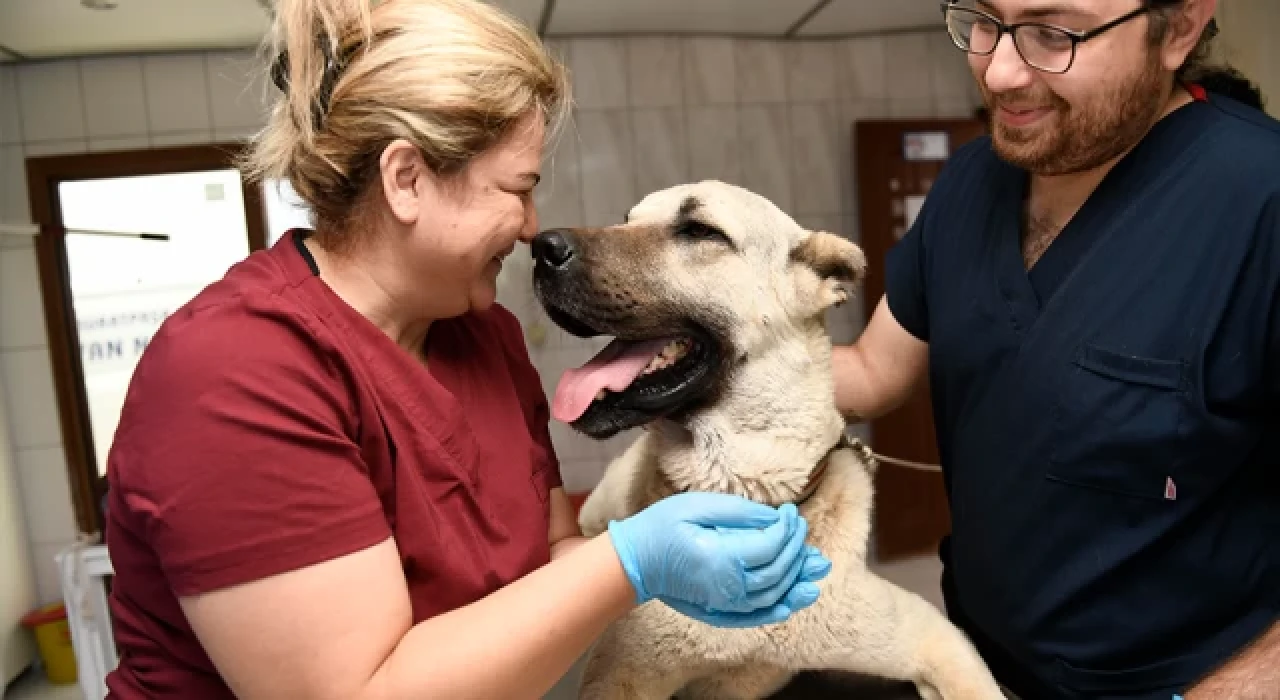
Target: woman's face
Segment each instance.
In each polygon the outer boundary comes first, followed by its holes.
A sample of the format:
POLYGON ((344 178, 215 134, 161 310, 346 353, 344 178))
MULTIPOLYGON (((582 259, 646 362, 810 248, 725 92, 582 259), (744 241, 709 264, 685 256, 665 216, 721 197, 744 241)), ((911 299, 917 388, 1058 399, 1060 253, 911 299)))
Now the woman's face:
POLYGON ((545 129, 537 115, 532 115, 514 126, 507 138, 476 159, 460 174, 446 180, 428 174, 415 183, 417 215, 408 242, 415 272, 432 294, 431 305, 446 314, 459 315, 470 310, 483 310, 494 303, 503 258, 510 254, 519 240, 530 241, 537 232, 537 217, 533 202, 533 190, 539 180, 545 129))

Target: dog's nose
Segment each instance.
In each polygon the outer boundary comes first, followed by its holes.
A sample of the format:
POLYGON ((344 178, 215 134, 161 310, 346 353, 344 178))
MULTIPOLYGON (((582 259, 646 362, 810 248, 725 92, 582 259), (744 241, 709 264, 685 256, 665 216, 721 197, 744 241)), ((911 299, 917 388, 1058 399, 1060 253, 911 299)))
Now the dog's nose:
POLYGON ((563 230, 557 229, 551 229, 540 233, 534 239, 532 245, 532 253, 536 261, 557 269, 562 269, 567 266, 574 256, 574 250, 569 238, 563 230))

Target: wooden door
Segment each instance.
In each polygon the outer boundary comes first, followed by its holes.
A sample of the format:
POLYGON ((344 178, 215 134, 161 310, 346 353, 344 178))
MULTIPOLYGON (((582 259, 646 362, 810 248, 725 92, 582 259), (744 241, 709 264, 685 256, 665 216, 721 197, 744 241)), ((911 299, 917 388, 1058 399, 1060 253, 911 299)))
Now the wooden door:
MULTIPOLYGON (((854 156, 859 196, 861 243, 869 262, 864 297, 868 320, 884 293, 885 254, 905 232, 947 159, 959 146, 985 133, 984 122, 976 118, 965 120, 864 120, 854 124, 854 156)), ((941 474, 882 463, 877 474, 874 530, 877 559, 883 561, 936 553, 939 542, 950 530, 950 519, 941 474)), ((905 405, 870 424, 872 448, 881 455, 931 465, 939 464, 927 379, 905 405)))

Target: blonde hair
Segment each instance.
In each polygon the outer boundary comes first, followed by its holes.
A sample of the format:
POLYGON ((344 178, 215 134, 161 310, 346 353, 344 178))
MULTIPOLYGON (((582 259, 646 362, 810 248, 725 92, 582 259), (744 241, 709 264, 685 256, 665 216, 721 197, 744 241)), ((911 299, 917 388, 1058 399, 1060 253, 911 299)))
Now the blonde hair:
POLYGON ((431 170, 447 177, 463 171, 469 162, 506 137, 513 126, 531 114, 541 115, 553 135, 563 122, 570 105, 568 73, 524 23, 488 3, 473 0, 278 0, 272 34, 265 48, 274 64, 273 77, 283 94, 273 108, 266 126, 254 139, 241 164, 248 179, 284 178, 313 210, 320 236, 350 238, 378 174, 381 151, 392 141, 403 138, 418 147, 431 170))

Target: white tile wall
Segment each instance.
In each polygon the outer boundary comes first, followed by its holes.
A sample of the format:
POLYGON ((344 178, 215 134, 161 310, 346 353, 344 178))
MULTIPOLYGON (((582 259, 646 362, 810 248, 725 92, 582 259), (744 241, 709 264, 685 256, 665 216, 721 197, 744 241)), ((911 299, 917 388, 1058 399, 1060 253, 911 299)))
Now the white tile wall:
MULTIPOLYGON (((744 185, 770 197, 805 225, 857 238, 855 186, 852 175, 852 120, 859 117, 959 115, 969 114, 977 100, 962 55, 941 34, 906 35, 795 43, 707 38, 584 39, 554 42, 552 49, 568 61, 575 85, 575 115, 549 155, 537 196, 541 227, 614 224, 644 193, 680 181, 714 178, 744 185)), ((272 89, 247 50, 35 63, 0 67, 0 222, 30 222, 23 158, 41 154, 130 149, 241 138, 260 128, 272 89)), ((43 597, 57 590, 51 555, 70 540, 72 519, 33 249, 29 239, 0 236, 0 375, 19 461, 43 597)), ((550 327, 531 297, 527 262, 513 260, 504 272, 502 298, 530 329, 531 353, 550 394, 564 368, 585 362, 602 342, 578 340, 550 327)), ((586 489, 595 483, 606 459, 621 452, 634 434, 596 444, 558 425, 552 429, 570 489, 586 489)), ((851 341, 863 324, 858 303, 830 314, 831 333, 838 343, 851 341)))
POLYGON ((17 450, 16 457, 18 476, 24 495, 45 506, 27 509, 26 515, 28 531, 34 543, 56 545, 75 539, 76 534, 73 507, 70 499, 61 497, 70 490, 65 454, 61 446, 17 450))
POLYGON ((0 66, 0 144, 20 143, 23 139, 19 103, 16 71, 11 66, 0 66))
MULTIPOLYGON (((20 143, 0 146, 0 222, 11 224, 25 224, 31 221, 26 180, 24 146, 20 143)), ((0 246, 17 241, 28 241, 16 238, 0 237, 0 246)))
POLYGON ((82 139, 86 137, 86 124, 79 62, 65 61, 29 65, 18 70, 18 101, 24 141, 33 142, 53 140, 82 139))
MULTIPOLYGON (((918 33, 887 36, 883 39, 887 70, 886 79, 890 80, 891 88, 890 97, 901 100, 913 99, 924 100, 931 99, 933 92, 932 80, 933 68, 930 52, 929 35, 918 33)), ((962 54, 957 50, 955 54, 958 61, 962 54)))
POLYGON ((0 384, 8 394, 8 411, 12 443, 17 450, 57 447, 62 443, 60 432, 51 364, 47 346, 6 349, 0 355, 0 384))
POLYGON ((904 119, 918 117, 922 115, 934 116, 933 106, 935 102, 930 98, 893 98, 888 101, 889 108, 888 117, 904 119))
POLYGON ((599 226, 619 222, 634 204, 637 196, 633 136, 631 125, 632 113, 625 109, 581 111, 576 118, 577 128, 580 135, 579 156, 585 219, 582 223, 588 226, 599 226))
POLYGON ((138 124, 147 125, 146 95, 140 57, 126 57, 87 61, 81 66, 88 136, 92 139, 117 138, 137 132, 138 124))
POLYGON ((735 40, 736 79, 739 101, 743 103, 781 103, 787 101, 787 80, 786 49, 788 45, 780 41, 754 40, 735 40))
POLYGON ((887 87, 889 78, 888 65, 886 58, 886 37, 865 37, 839 43, 837 51, 838 65, 841 69, 840 96, 846 100, 873 98, 887 98, 889 91, 887 87))
POLYGON ((583 109, 614 108, 626 108, 629 100, 627 74, 627 45, 625 41, 606 39, 571 40, 568 64, 573 76, 573 84, 578 106, 583 109))
POLYGON ((629 104, 633 107, 675 107, 684 104, 684 42, 674 38, 638 38, 627 41, 629 104))
POLYGON ((790 140, 789 109, 786 104, 774 105, 746 105, 739 109, 739 146, 742 170, 740 185, 767 198, 785 211, 793 211, 792 186, 793 180, 790 171, 790 140))
POLYGON ((213 127, 207 76, 204 57, 201 53, 171 56, 147 56, 142 61, 146 99, 148 131, 154 134, 178 132, 199 132, 210 133, 213 127))
POLYGON ((840 132, 850 126, 840 120, 839 105, 833 101, 814 104, 793 104, 790 108, 790 145, 788 149, 792 166, 791 176, 794 182, 791 211, 793 215, 824 214, 837 214, 843 211, 841 199, 842 166, 847 156, 840 149, 842 140, 840 132))
POLYGON ((69 542, 33 542, 31 548, 34 564, 36 579, 36 589, 39 600, 50 602, 62 600, 60 576, 56 562, 56 556, 68 546, 69 542))
POLYGON ((839 42, 831 41, 807 41, 788 44, 786 48, 788 100, 792 102, 831 101, 839 96, 839 66, 837 62, 837 49, 839 42))
POLYGON ((0 351, 8 350, 41 348, 48 344, 34 247, 29 240, 19 239, 24 245, 0 251, 0 301, 0 347, 0 351))
POLYGON ((692 106, 685 109, 689 143, 690 180, 714 179, 738 183, 742 178, 742 162, 739 138, 739 123, 737 107, 732 106, 692 106))
POLYGON ((646 193, 688 181, 689 165, 689 151, 684 109, 678 108, 662 108, 658 109, 636 109, 632 113, 633 142, 635 146, 635 183, 637 195, 642 196, 646 193))
POLYGON ((684 41, 685 51, 684 71, 686 105, 737 104, 737 72, 734 40, 722 38, 696 38, 684 41))

